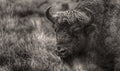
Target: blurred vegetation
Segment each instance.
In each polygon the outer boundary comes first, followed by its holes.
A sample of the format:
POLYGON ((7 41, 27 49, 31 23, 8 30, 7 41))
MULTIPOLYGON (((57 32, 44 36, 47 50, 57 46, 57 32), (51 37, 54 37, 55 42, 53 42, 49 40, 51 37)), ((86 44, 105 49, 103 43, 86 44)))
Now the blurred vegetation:
MULTIPOLYGON (((55 41, 54 32, 51 26, 51 24, 45 17, 44 11, 50 6, 53 6, 57 4, 55 3, 59 3, 61 7, 64 1, 60 2, 59 2, 56 0, 0 0, 0 71, 70 71, 69 68, 64 66, 60 60, 60 58, 55 55, 53 50, 54 50, 55 45, 55 41)), ((65 3, 66 5, 66 2, 70 2, 69 1, 65 1, 65 3)))

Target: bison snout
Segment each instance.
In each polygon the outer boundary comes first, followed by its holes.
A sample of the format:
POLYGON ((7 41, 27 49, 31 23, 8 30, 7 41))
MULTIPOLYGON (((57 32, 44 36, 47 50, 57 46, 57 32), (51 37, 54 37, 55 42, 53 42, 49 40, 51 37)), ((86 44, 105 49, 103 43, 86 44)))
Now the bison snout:
POLYGON ((56 51, 57 55, 60 56, 64 55, 68 52, 67 51, 65 48, 61 46, 57 46, 56 51))

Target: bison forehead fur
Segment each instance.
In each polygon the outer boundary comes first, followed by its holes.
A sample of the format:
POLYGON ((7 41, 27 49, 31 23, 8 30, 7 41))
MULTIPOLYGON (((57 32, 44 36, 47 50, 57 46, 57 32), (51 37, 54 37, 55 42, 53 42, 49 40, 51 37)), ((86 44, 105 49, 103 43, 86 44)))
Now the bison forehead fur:
POLYGON ((85 23, 89 22, 90 18, 87 16, 86 15, 84 12, 80 12, 76 10, 68 10, 70 11, 60 12, 56 12, 55 16, 54 14, 53 16, 57 19, 55 20, 59 23, 63 22, 67 20, 69 24, 73 24, 74 22, 78 22, 85 23))

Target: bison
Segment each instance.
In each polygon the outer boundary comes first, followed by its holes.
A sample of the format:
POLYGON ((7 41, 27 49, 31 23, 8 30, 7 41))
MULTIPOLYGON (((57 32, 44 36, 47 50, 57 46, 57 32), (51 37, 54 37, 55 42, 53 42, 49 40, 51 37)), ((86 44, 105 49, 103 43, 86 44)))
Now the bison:
POLYGON ((80 3, 75 7, 77 8, 65 11, 61 11, 50 14, 51 7, 48 8, 46 12, 46 16, 53 24, 53 28, 55 29, 56 35, 56 50, 55 50, 57 55, 61 58, 63 62, 74 69, 75 68, 80 65, 81 66, 80 71, 84 70, 87 71, 120 71, 120 66, 119 68, 120 60, 120 48, 119 50, 120 44, 120 37, 119 39, 120 33, 120 29, 119 31, 120 26, 118 21, 120 16, 119 15, 119 5, 114 4, 112 0, 80 0, 80 3))

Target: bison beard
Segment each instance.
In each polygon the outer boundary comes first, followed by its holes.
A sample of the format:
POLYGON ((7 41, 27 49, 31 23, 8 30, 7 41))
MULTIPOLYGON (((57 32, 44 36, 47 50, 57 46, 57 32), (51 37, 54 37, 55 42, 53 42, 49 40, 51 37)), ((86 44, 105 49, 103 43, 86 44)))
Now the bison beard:
MULTIPOLYGON (((95 10, 100 8, 100 6, 98 7, 97 6, 96 2, 95 3, 95 6, 91 3, 93 6, 93 8, 95 9, 90 8, 91 6, 86 7, 88 6, 85 4, 90 2, 89 1, 85 1, 87 2, 82 4, 84 5, 79 7, 74 10, 72 10, 60 12, 55 13, 55 15, 51 15, 49 12, 50 8, 46 11, 46 15, 49 20, 53 23, 53 28, 55 29, 56 35, 57 44, 56 45, 56 52, 58 56, 60 56, 64 63, 73 68, 73 70, 77 66, 81 65, 82 69, 79 70, 92 71, 120 71, 119 68, 119 67, 116 62, 117 62, 120 60, 116 61, 116 59, 120 57, 120 56, 116 57, 116 53, 119 53, 120 50, 114 51, 111 47, 107 47, 104 43, 105 37, 102 35, 106 35, 106 33, 100 33, 102 32, 106 32, 105 29, 101 29, 104 27, 100 25, 102 24, 100 23, 107 23, 104 21, 104 17, 101 21, 101 19, 98 19, 107 15, 100 13, 103 11, 104 13, 107 11, 105 10, 97 10, 99 11, 95 10), (97 16, 96 17, 96 18, 93 17, 97 16), (94 8, 95 7, 97 7, 97 8, 94 8), (104 22, 99 22, 102 21, 104 22), (102 27, 97 27, 100 26, 102 27)), ((99 1, 99 0, 93 0, 93 3, 96 1, 99 1)), ((103 9, 105 9, 104 7, 103 9)))

